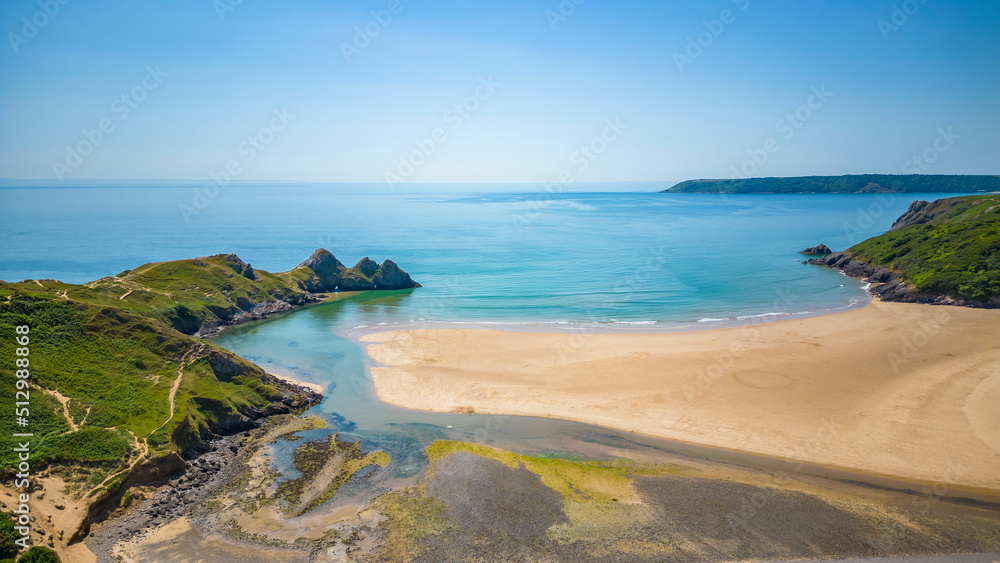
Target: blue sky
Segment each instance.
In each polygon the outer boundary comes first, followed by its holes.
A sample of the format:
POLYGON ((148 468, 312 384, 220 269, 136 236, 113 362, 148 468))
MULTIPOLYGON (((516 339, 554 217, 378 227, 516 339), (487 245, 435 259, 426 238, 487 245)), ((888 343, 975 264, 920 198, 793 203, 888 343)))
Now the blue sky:
POLYGON ((192 0, 154 1, 5 0, 0 8, 0 177, 76 180, 91 178, 207 179, 231 167, 233 179, 329 182, 549 182, 679 181, 687 178, 901 172, 922 155, 934 158, 918 167, 924 173, 1000 174, 1000 40, 1000 2, 880 1, 729 0, 613 3, 597 1, 330 1, 192 0))

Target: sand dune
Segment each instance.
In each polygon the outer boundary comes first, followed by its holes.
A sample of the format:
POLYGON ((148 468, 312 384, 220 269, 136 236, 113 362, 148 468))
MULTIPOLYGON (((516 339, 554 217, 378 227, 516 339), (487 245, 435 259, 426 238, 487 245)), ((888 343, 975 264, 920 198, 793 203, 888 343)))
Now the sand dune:
POLYGON ((860 309, 810 318, 700 331, 653 334, 580 334, 507 332, 487 330, 425 329, 366 334, 369 354, 383 366, 371 369, 377 393, 386 402, 412 409, 524 415, 568 419, 674 440, 907 479, 1000 491, 1000 311, 876 302, 860 309))

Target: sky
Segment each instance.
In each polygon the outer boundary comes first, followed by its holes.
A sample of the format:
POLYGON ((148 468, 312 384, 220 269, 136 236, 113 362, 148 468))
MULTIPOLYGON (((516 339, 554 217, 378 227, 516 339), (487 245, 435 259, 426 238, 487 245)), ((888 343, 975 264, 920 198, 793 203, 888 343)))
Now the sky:
POLYGON ((741 0, 633 2, 586 0, 427 1, 213 0, 3 0, 0 9, 0 177, 68 183, 90 179, 121 179, 383 183, 390 186, 445 182, 533 183, 672 182, 684 179, 870 173, 1000 174, 1000 3, 994 1, 943 2, 939 0, 741 0))

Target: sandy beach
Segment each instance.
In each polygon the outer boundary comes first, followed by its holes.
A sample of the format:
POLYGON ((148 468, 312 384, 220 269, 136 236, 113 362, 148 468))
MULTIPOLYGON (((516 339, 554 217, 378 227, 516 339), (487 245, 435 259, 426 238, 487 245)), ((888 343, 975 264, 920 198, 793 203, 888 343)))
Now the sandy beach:
POLYGON ((291 384, 306 388, 319 394, 323 394, 325 390, 322 385, 315 383, 303 381, 292 376, 288 373, 271 368, 267 373, 279 379, 291 384))
POLYGON ((371 370, 377 394, 386 402, 411 409, 538 416, 578 421, 667 439, 872 474, 937 484, 1000 492, 1000 311, 924 305, 874 302, 866 307, 817 317, 690 332, 614 334, 530 333, 472 329, 426 329, 384 332, 363 336, 372 358, 382 365, 371 370))

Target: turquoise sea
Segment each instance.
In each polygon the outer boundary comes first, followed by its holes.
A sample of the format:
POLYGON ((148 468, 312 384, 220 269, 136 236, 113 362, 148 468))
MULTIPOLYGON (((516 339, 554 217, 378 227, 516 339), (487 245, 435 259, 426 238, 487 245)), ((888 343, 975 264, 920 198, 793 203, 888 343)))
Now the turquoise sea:
MULTIPOLYGON (((943 197, 930 194, 880 195, 733 195, 621 192, 564 194, 491 192, 489 186, 471 186, 472 193, 455 193, 452 186, 427 186, 423 193, 377 194, 364 186, 272 185, 225 188, 195 215, 183 216, 180 206, 192 204, 192 188, 153 187, 0 189, 0 279, 52 278, 79 283, 115 274, 143 263, 221 253, 235 253, 255 267, 273 271, 289 270, 322 246, 350 266, 366 255, 378 261, 391 257, 425 287, 405 292, 369 293, 230 329, 213 341, 273 371, 282 371, 325 386, 328 398, 312 412, 323 415, 343 437, 361 439, 366 447, 389 450, 395 462, 381 472, 386 480, 413 474, 422 466, 421 448, 435 438, 477 440, 523 450, 591 451, 589 444, 636 444, 636 437, 573 423, 526 418, 419 413, 379 403, 366 373, 369 361, 356 337, 363 332, 396 325, 462 325, 523 330, 659 330, 757 322, 795 314, 815 314, 844 308, 868 301, 861 283, 830 270, 803 264, 798 251, 823 242, 836 251, 886 230, 913 200, 943 197)), ((288 470, 291 442, 276 444, 276 466, 288 470)), ((656 440, 639 440, 658 448, 656 440)))
POLYGON ((231 251, 258 268, 274 271, 291 269, 322 245, 349 266, 366 255, 378 261, 391 257, 425 287, 407 298, 353 313, 357 324, 442 321, 651 323, 682 324, 707 319, 838 308, 865 297, 858 284, 833 272, 802 265, 798 250, 823 242, 838 250, 884 230, 917 196, 836 195, 746 196, 640 193, 527 194, 503 193, 394 195, 365 193, 363 188, 272 186, 224 189, 204 210, 186 220, 178 208, 193 201, 192 188, 1 189, 0 201, 0 279, 53 278, 78 284, 148 263, 231 251))

